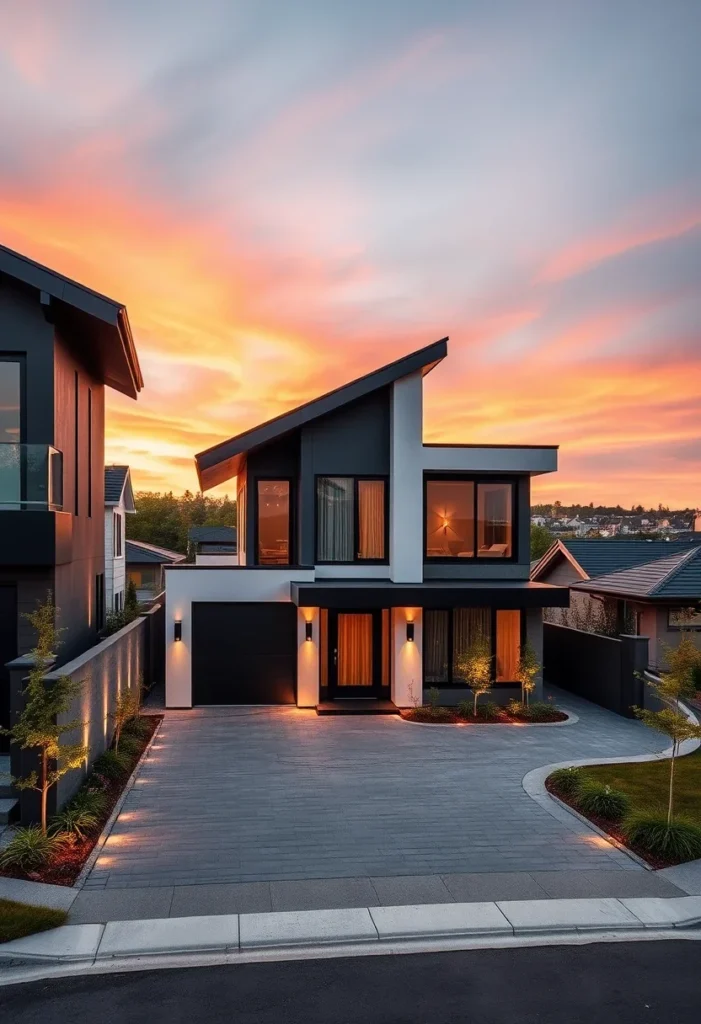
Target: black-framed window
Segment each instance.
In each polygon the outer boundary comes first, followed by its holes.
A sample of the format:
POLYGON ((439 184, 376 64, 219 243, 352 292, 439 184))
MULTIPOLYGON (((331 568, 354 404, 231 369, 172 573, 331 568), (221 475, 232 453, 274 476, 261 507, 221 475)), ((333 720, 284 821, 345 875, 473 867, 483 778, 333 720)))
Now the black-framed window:
POLYGON ((292 487, 290 479, 257 479, 256 484, 256 543, 257 565, 286 565, 291 563, 291 493, 292 487))
POLYGON ((113 514, 113 555, 119 558, 122 554, 122 517, 120 513, 115 511, 113 514))
POLYGON ((515 556, 516 485, 514 480, 484 479, 460 476, 430 476, 425 477, 424 510, 425 558, 430 561, 485 560, 513 560, 515 556))
POLYGON ((95 576, 95 627, 98 632, 105 626, 105 589, 104 585, 105 581, 104 573, 95 576))
POLYGON ((384 564, 388 558, 388 479, 382 476, 317 476, 316 482, 316 563, 384 564))
POLYGON ((26 471, 26 452, 21 447, 25 434, 24 424, 25 406, 24 398, 25 366, 23 357, 3 354, 0 358, 0 446, 0 493, 0 507, 18 508, 25 495, 26 471))
POLYGON ((692 630, 697 631, 701 630, 701 608, 685 607, 670 607, 668 610, 668 629, 672 631, 687 630, 692 630))
POLYGON ((482 634, 489 640, 492 653, 494 683, 513 683, 523 642, 524 619, 521 610, 479 608, 456 608, 452 609, 423 609, 423 640, 424 686, 467 686, 458 668, 461 658, 477 635, 482 634))

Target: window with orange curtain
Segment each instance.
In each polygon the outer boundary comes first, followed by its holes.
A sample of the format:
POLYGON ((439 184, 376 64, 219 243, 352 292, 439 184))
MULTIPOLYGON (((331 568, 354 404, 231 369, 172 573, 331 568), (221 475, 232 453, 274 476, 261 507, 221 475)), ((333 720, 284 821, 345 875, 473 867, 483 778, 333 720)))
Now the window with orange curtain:
POLYGON ((385 485, 384 480, 361 480, 358 483, 358 559, 382 560, 385 556, 385 485))
POLYGON ((337 686, 373 686, 373 659, 372 655, 373 617, 371 613, 339 613, 337 623, 338 628, 337 675, 337 686))
POLYGON ((516 678, 516 672, 520 656, 521 636, 521 613, 517 610, 497 610, 496 617, 496 682, 513 682, 516 678))

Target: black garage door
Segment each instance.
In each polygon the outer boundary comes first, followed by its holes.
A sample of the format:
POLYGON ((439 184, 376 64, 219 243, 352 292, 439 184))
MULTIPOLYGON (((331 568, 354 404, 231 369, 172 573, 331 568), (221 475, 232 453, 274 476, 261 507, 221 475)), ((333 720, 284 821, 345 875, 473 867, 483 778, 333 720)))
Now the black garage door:
POLYGON ((296 699, 297 632, 297 607, 290 603, 208 603, 192 604, 192 700, 194 705, 223 704, 294 704, 296 699))

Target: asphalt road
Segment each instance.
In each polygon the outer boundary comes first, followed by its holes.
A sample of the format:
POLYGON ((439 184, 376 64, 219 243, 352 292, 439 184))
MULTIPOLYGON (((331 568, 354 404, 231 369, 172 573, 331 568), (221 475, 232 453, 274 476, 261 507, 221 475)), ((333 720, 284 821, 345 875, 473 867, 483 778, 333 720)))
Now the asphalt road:
POLYGON ((192 968, 64 979, 0 988, 0 1020, 13 1024, 78 1024, 99 1020, 101 1024, 177 1024, 182 1021, 191 1024, 336 1024, 354 1022, 365 1024, 457 1024, 581 1024, 699 1024, 701 1009, 700 944, 694 941, 665 941, 404 955, 192 968))

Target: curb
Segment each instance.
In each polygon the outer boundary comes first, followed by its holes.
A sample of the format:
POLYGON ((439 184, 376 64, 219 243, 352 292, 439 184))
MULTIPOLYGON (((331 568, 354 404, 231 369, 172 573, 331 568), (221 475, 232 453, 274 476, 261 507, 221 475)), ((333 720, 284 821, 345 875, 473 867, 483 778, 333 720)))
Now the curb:
POLYGON ((332 947, 339 950, 372 949, 383 943, 399 944, 445 940, 490 940, 621 935, 631 938, 650 932, 681 932, 701 925, 701 895, 670 898, 605 898, 424 905, 231 915, 112 922, 105 924, 69 925, 0 945, 0 963, 87 964, 136 960, 140 958, 200 954, 293 953, 297 951, 332 947))
POLYGON ((541 727, 545 728, 562 727, 577 724, 580 720, 578 715, 563 707, 558 709, 567 715, 567 719, 563 721, 551 722, 512 722, 490 723, 455 722, 449 723, 440 723, 418 722, 406 719, 400 715, 395 717, 406 724, 434 729, 439 728, 464 728, 468 725, 470 729, 485 727, 494 728, 496 725, 509 728, 528 728, 541 727))

